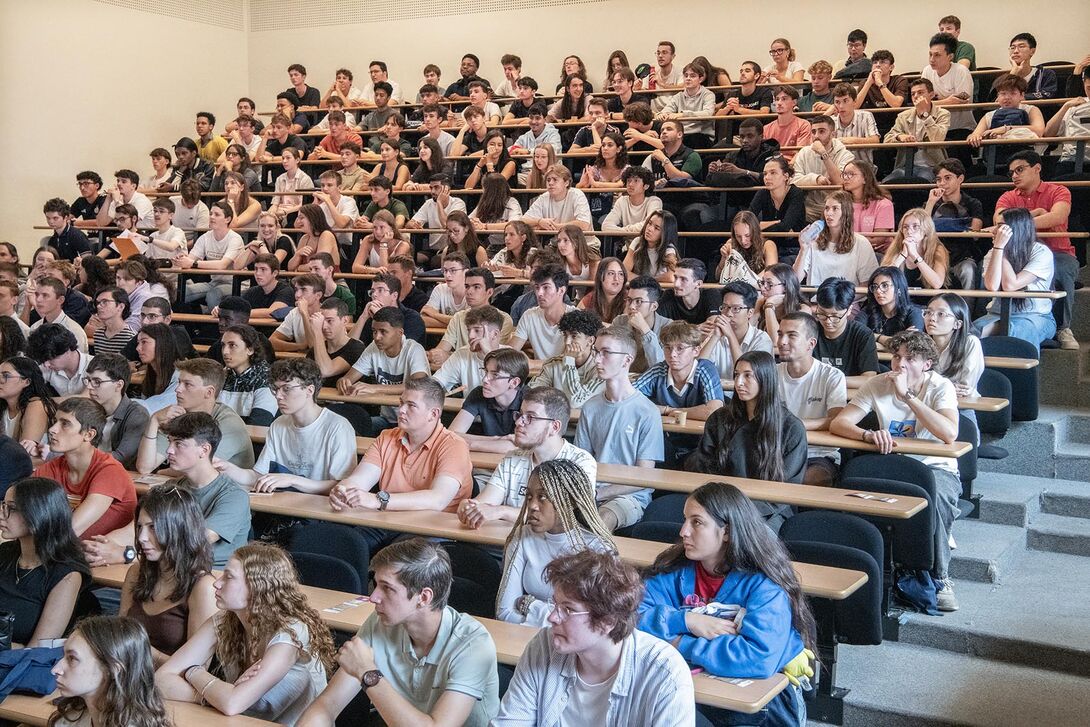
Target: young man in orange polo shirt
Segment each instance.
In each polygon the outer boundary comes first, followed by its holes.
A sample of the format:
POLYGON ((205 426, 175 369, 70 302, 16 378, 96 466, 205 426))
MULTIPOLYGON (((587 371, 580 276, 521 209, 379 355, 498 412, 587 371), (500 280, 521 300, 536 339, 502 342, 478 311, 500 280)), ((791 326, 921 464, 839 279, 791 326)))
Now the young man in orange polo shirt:
MULTIPOLYGON (((472 467, 468 443, 442 425, 441 419, 445 390, 433 377, 406 380, 397 414, 397 427, 381 432, 351 475, 332 488, 329 498, 331 507, 337 511, 354 509, 403 511, 418 510, 456 512, 460 502, 471 495, 472 467)), ((373 553, 394 540, 400 533, 377 528, 358 528, 368 541, 373 553)))

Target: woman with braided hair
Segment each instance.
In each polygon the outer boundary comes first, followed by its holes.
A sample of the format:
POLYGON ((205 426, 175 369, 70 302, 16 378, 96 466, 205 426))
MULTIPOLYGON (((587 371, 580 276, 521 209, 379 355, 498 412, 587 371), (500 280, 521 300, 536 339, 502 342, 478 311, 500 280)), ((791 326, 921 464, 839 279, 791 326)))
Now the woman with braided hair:
POLYGON ((526 497, 505 545, 504 570, 497 601, 497 617, 505 621, 545 627, 552 609, 552 587, 544 578, 545 567, 557 557, 586 549, 602 552, 616 551, 616 547, 608 529, 599 517, 594 496, 594 485, 580 466, 569 460, 556 459, 541 463, 531 473, 528 480, 526 497))
POLYGON ((158 671, 155 677, 165 699, 205 703, 227 715, 242 714, 292 726, 325 687, 335 656, 332 638, 319 613, 309 605, 300 589, 296 570, 286 552, 275 546, 253 542, 236 550, 214 585, 217 605, 222 610, 207 621, 158 671), (221 667, 215 676, 202 666, 214 655, 221 667))

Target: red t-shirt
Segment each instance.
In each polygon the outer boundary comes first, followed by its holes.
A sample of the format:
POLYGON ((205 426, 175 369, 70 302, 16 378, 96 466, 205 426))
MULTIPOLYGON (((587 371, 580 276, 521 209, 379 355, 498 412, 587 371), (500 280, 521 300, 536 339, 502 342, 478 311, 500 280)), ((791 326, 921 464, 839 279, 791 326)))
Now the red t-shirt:
MULTIPOLYGON (((1047 182, 1041 182, 1037 190, 1031 194, 1027 195, 1016 189, 1009 190, 1001 195, 996 206, 997 211, 1008 208, 1041 209, 1049 211, 1059 202, 1072 203, 1071 193, 1065 186, 1047 182)), ((1072 255, 1076 254, 1069 236, 1042 238, 1040 241, 1054 252, 1072 255)), ((1068 232, 1068 220, 1064 219, 1061 224, 1047 228, 1039 228, 1039 232, 1068 232)))
POLYGON ((137 502, 135 487, 133 481, 120 462, 112 458, 108 453, 95 449, 90 466, 81 482, 75 483, 70 481, 66 457, 62 455, 39 466, 34 472, 34 476, 52 479, 61 484, 67 494, 70 506, 75 510, 89 494, 101 494, 112 498, 113 502, 101 518, 82 533, 81 538, 87 539, 97 535, 105 535, 133 521, 137 502))
POLYGON ((715 576, 710 574, 703 568, 701 564, 697 563, 696 568, 695 590, 698 597, 706 604, 714 601, 717 594, 726 576, 715 576))

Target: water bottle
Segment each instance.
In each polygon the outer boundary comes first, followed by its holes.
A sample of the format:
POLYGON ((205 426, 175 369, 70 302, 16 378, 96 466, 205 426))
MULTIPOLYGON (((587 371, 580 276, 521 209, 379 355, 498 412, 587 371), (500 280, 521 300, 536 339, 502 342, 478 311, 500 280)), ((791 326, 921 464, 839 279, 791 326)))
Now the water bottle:
POLYGON ((825 222, 823 219, 819 219, 805 228, 800 233, 800 242, 805 242, 809 244, 813 244, 821 233, 825 228, 825 222))

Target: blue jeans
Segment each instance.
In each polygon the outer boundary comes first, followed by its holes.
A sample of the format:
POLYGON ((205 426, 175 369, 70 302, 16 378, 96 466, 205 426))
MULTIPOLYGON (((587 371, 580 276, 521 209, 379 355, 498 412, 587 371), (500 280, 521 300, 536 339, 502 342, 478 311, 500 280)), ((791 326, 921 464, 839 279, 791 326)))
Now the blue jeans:
MULTIPOLYGON (((1039 348, 1042 341, 1052 339, 1056 333, 1056 321, 1051 313, 1016 313, 1012 312, 1009 321, 1008 335, 1028 341, 1039 348)), ((999 321, 999 316, 995 314, 988 314, 974 321, 974 328, 979 335, 982 330, 991 324, 999 321)))
POLYGON ((768 727, 805 727, 807 720, 807 710, 802 688, 789 684, 788 686, 759 711, 753 714, 746 714, 697 704, 698 711, 717 727, 753 726, 768 727))

